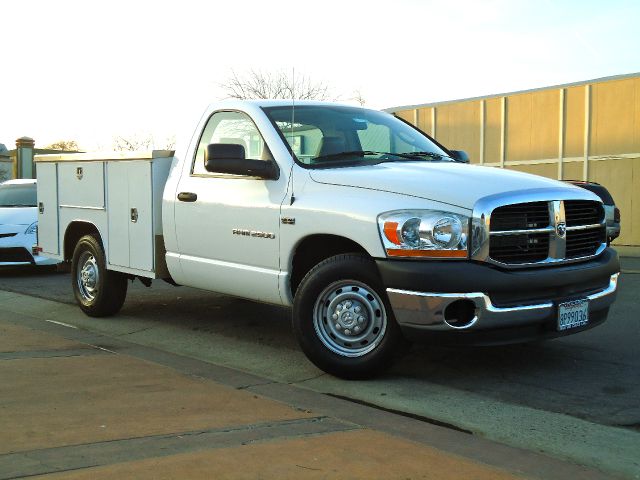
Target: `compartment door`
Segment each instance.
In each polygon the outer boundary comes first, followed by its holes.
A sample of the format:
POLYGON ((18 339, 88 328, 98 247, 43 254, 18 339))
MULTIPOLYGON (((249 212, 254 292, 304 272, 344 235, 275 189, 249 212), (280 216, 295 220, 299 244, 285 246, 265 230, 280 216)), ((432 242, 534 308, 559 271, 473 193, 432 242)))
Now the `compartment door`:
POLYGON ((104 209, 105 205, 104 178, 104 162, 100 161, 86 161, 84 162, 63 162, 59 164, 59 197, 60 205, 64 207, 75 207, 95 209, 104 209))
POLYGON ((154 270, 154 257, 152 195, 151 161, 132 161, 127 163, 129 184, 129 209, 128 213, 129 219, 129 256, 131 268, 149 271, 154 270))
POLYGON ((108 218, 108 263, 119 266, 125 267, 129 267, 130 260, 129 255, 129 195, 127 162, 121 161, 111 161, 107 163, 107 184, 108 206, 107 210, 108 218))
POLYGON ((154 267, 152 194, 151 162, 145 161, 110 161, 108 165, 108 209, 109 229, 108 262, 113 265, 149 271, 153 271, 154 267))
POLYGON ((41 162, 37 164, 37 190, 38 216, 38 245, 43 249, 43 253, 55 255, 59 255, 59 216, 58 201, 57 164, 41 162))

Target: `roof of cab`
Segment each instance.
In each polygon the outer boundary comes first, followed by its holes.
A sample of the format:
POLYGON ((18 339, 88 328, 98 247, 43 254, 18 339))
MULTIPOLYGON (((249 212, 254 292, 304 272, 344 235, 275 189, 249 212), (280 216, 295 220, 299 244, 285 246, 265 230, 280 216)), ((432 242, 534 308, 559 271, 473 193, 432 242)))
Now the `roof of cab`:
POLYGON ((329 101, 307 100, 278 99, 250 99, 246 100, 228 99, 213 103, 217 108, 226 104, 231 105, 236 105, 240 104, 249 105, 260 107, 275 107, 282 106, 287 107, 292 105, 299 106, 344 106, 353 107, 354 105, 348 103, 329 101))

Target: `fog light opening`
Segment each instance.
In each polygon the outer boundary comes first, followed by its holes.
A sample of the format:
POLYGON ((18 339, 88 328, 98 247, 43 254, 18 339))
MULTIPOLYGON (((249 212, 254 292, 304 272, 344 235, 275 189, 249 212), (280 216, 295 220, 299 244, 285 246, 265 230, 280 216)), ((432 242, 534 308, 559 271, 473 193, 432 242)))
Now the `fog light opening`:
POLYGON ((469 300, 457 300, 446 306, 443 316, 445 323, 450 327, 456 329, 463 329, 468 328, 474 324, 477 320, 476 311, 476 307, 473 301, 469 300))

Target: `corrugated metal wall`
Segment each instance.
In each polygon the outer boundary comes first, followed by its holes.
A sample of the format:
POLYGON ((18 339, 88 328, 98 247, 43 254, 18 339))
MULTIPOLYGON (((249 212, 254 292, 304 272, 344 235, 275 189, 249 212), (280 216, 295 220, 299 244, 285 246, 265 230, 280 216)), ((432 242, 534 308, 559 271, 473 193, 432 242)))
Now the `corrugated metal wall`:
POLYGON ((468 151, 472 163, 517 170, 558 179, 572 179, 593 181, 608 187, 622 213, 622 231, 616 245, 640 246, 640 74, 569 85, 475 99, 390 109, 396 115, 414 124, 449 148, 468 151))

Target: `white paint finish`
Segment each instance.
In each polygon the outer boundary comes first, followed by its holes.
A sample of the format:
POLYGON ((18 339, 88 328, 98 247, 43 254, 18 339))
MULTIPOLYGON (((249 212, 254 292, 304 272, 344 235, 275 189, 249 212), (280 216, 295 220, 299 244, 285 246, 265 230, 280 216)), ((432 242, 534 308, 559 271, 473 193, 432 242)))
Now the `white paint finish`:
POLYGON ((58 163, 58 175, 59 201, 61 205, 92 207, 101 208, 105 207, 104 172, 104 162, 69 162, 69 163, 58 163), (78 169, 82 168, 82 176, 78 179, 78 169))
POLYGON ((107 179, 109 230, 110 246, 108 258, 109 264, 118 267, 124 267, 146 273, 142 276, 150 276, 155 270, 155 235, 162 235, 161 220, 161 196, 171 162, 171 157, 128 161, 107 161, 107 179), (132 209, 137 209, 138 217, 136 222, 132 222, 132 209))
MULTIPOLYGON (((109 252, 125 248, 119 243, 124 237, 129 248, 129 258, 110 268, 133 274, 154 277, 153 268, 154 234, 164 234, 169 272, 178 283, 218 292, 271 303, 291 304, 288 281, 294 253, 298 244, 310 235, 327 234, 349 238, 375 258, 385 257, 377 224, 378 215, 386 211, 402 209, 437 209, 468 215, 478 198, 494 194, 531 189, 571 188, 557 181, 519 172, 446 162, 388 162, 377 165, 316 170, 307 170, 294 164, 285 144, 262 110, 262 105, 287 105, 287 102, 229 101, 208 107, 203 115, 188 147, 171 157, 108 162, 117 165, 108 177, 109 213, 112 224, 111 243, 103 239, 109 252), (279 167, 280 176, 276 181, 221 175, 191 176, 190 171, 200 132, 213 112, 220 110, 236 110, 248 114, 261 132, 279 167), (234 229, 274 234, 275 238, 233 234, 234 229), (197 202, 177 202, 179 192, 197 193, 197 202), (280 216, 295 217, 295 225, 280 225, 280 216), (131 224, 131 207, 138 208, 138 224, 131 224), (122 214, 111 212, 112 200, 122 214), (295 191, 296 201, 290 205, 291 190, 295 191), (163 184, 162 209, 158 208, 163 184)), ((106 234, 106 212, 74 209, 61 209, 60 236, 73 216, 93 223, 106 234)), ((506 100, 502 102, 502 167, 505 160, 504 127, 506 116, 506 100)), ((72 167, 79 162, 66 161, 61 165, 72 167)), ((91 165, 101 165, 97 159, 91 159, 91 165)), ((83 199, 72 198, 77 204, 83 199)))
POLYGON ((38 184, 37 193, 37 197, 38 205, 42 204, 44 208, 43 212, 38 214, 38 244, 43 250, 43 254, 59 255, 60 251, 58 235, 58 195, 57 164, 40 164, 37 169, 38 184))
POLYGON ((141 270, 154 271, 154 248, 152 191, 151 162, 147 161, 126 162, 128 173, 129 204, 127 224, 129 231, 129 267, 141 270), (131 219, 132 209, 136 209, 138 214, 137 222, 131 219))
MULTIPOLYGON (((296 190, 296 200, 292 206, 286 201, 282 207, 282 216, 295 218, 295 225, 281 225, 280 232, 281 271, 287 274, 281 278, 282 303, 289 306, 292 302, 288 280, 291 271, 294 253, 300 242, 313 235, 323 234, 344 237, 358 244, 373 258, 385 258, 386 254, 383 248, 377 222, 378 215, 386 211, 402 209, 432 209, 445 210, 465 215, 470 215, 470 210, 429 200, 397 193, 338 185, 324 184, 313 181, 310 177, 310 171, 295 166, 294 171, 296 190)), ((340 169, 333 172, 343 172, 347 169, 340 169)))
POLYGON ((128 173, 128 165, 124 162, 109 161, 107 164, 107 204, 109 247, 107 253, 107 262, 112 265, 127 267, 130 265, 128 214, 129 202, 128 173))
POLYGON ((113 160, 146 160, 162 158, 171 158, 174 152, 170 150, 151 150, 147 151, 104 151, 80 153, 46 154, 36 155, 33 161, 40 163, 54 162, 56 163, 65 162, 101 162, 113 160))
POLYGON ((84 222, 92 225, 98 230, 100 238, 103 244, 105 251, 109 252, 108 224, 107 210, 90 210, 65 207, 59 206, 59 234, 61 253, 63 252, 64 241, 64 237, 68 227, 73 222, 84 222))
POLYGON ((163 199, 163 219, 169 271, 177 282, 217 292, 246 297, 270 303, 281 303, 279 288, 279 244, 280 206, 286 196, 289 175, 293 161, 284 143, 262 110, 261 105, 289 105, 281 101, 225 101, 208 107, 201 119, 187 150, 175 153, 181 161, 171 171, 163 199), (272 153, 279 167, 280 173, 278 180, 264 180, 224 176, 196 177, 189 174, 201 132, 210 116, 217 110, 236 110, 248 114, 256 125, 272 153), (275 239, 242 236, 231 233, 234 228, 273 233, 277 235, 275 239), (198 200, 192 203, 176 201, 179 192, 192 192, 198 194, 198 200), (180 255, 179 269, 172 257, 169 261, 170 255, 180 255))
POLYGON ((249 290, 252 298, 262 301, 280 303, 277 280, 279 252, 280 205, 287 187, 282 180, 276 181, 225 176, 217 177, 198 177, 184 175, 180 181, 178 191, 196 193, 198 197, 196 202, 182 202, 175 200, 175 225, 184 278, 175 280, 196 287, 233 295, 245 296, 249 290), (275 234, 275 238, 264 238, 232 234, 234 229, 243 229, 275 234), (247 275, 247 269, 253 269, 251 275, 247 275))
MULTIPOLYGON (((483 166, 471 165, 452 162, 388 162, 376 165, 337 169, 310 170, 311 178, 320 183, 351 186, 418 197, 470 209, 480 197, 508 191, 537 188, 567 188, 566 184, 539 176, 511 170, 488 169, 483 166)), ((380 201, 384 203, 384 197, 380 201)))
POLYGON ((136 276, 153 279, 159 278, 155 272, 148 269, 138 269, 130 267, 115 265, 108 263, 106 267, 110 270, 116 271, 136 276))
POLYGON ((163 192, 172 165, 173 157, 157 158, 151 163, 152 169, 152 188, 151 186, 153 213, 153 235, 163 235, 162 218, 162 200, 163 192))

